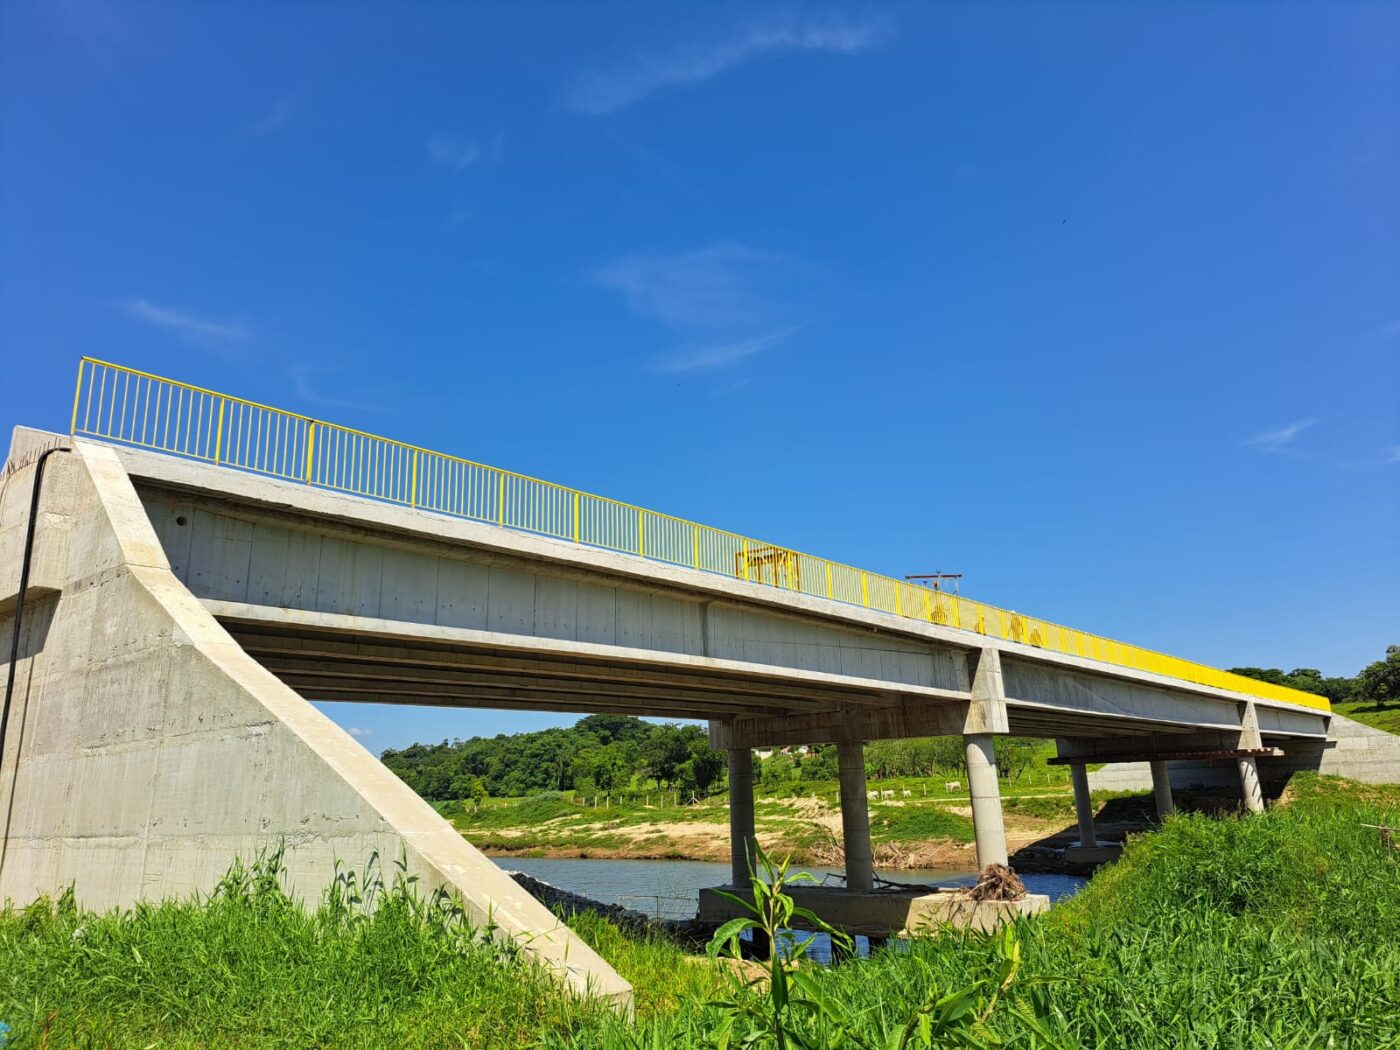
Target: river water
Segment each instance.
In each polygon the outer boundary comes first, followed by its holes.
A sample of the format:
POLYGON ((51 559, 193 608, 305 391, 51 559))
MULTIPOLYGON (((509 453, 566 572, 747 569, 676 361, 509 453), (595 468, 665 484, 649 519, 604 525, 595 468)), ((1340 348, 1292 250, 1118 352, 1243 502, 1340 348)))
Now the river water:
MULTIPOLYGON (((603 903, 620 905, 656 917, 683 919, 695 917, 699 889, 726 884, 730 874, 729 864, 700 861, 510 857, 497 860, 504 869, 520 871, 549 884, 603 903)), ((1050 895, 1052 903, 1074 894, 1087 880, 1076 875, 1027 873, 1021 876, 1028 891, 1050 895)), ((884 873, 885 877, 900 883, 946 886, 969 884, 976 879, 971 871, 945 870, 909 870, 884 873)), ((823 936, 812 944, 814 958, 823 959, 830 954, 823 936)), ((804 869, 820 883, 836 869, 804 869)), ((858 947, 864 949, 864 938, 859 938, 858 947)))

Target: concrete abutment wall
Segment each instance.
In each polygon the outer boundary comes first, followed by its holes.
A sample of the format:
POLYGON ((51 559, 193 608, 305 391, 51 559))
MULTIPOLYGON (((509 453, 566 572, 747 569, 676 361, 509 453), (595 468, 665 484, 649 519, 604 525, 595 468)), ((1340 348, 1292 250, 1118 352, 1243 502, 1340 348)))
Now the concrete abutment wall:
MULTIPOLYGON (((425 888, 453 891, 474 920, 492 925, 575 990, 630 1004, 631 988, 600 958, 344 731, 248 656, 174 574, 139 497, 114 449, 82 442, 48 460, 16 679, 0 773, 0 898, 21 904, 72 885, 80 904, 98 910, 211 890, 232 860, 283 844, 291 889, 310 903, 333 877, 337 859, 358 869, 376 851, 386 864, 400 857, 425 888)), ((8 651, 33 472, 30 465, 9 475, 0 498, 0 634, 8 651)))

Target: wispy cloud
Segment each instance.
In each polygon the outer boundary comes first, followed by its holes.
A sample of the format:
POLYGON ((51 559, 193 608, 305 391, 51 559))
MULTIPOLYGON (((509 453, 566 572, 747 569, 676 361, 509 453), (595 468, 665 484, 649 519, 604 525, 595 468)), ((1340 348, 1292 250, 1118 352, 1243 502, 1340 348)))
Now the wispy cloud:
POLYGON ((449 170, 453 174, 459 174, 478 162, 499 160, 502 149, 502 139, 499 135, 487 143, 483 144, 474 139, 468 139, 445 133, 436 133, 429 136, 426 141, 427 154, 434 163, 449 170))
POLYGON ((885 18, 827 16, 820 18, 796 14, 752 22, 717 40, 637 55, 614 67, 580 72, 565 89, 563 100, 565 107, 580 114, 598 116, 621 110, 662 89, 702 83, 746 62, 782 52, 808 51, 844 55, 858 54, 879 45, 890 35, 891 23, 885 18))
POLYGON ((356 727, 348 727, 347 732, 353 737, 360 739, 368 738, 374 736, 374 731, 368 728, 356 727))
POLYGON ((272 135, 286 127, 298 115, 302 108, 302 99, 297 96, 286 96, 276 101, 260 118, 249 125, 247 131, 249 136, 259 138, 272 135))
POLYGON ((1303 419, 1292 423, 1262 431, 1247 439, 1244 443, 1248 446, 1256 448, 1264 452, 1276 454, 1295 452, 1293 444, 1298 435, 1318 424, 1318 419, 1303 419))
POLYGON ((674 329, 697 328, 710 329, 771 322, 775 307, 770 297, 757 290, 766 269, 780 258, 735 242, 721 242, 697 250, 672 254, 643 253, 626 256, 598 269, 593 275, 595 283, 621 293, 631 310, 674 329))
POLYGON ((308 365, 299 365, 289 368, 287 374, 291 378, 298 397, 305 403, 324 408, 377 413, 387 411, 384 407, 326 395, 312 385, 311 377, 318 370, 308 365))
POLYGON ((1373 337, 1382 341, 1391 339, 1400 336, 1400 318, 1378 325, 1372 332, 1373 337))
POLYGON ((778 346, 790 339, 797 329, 791 328, 735 342, 678 351, 655 360, 651 366, 655 373, 672 375, 708 371, 733 364, 778 346))
POLYGON ((1378 459, 1379 464, 1390 465, 1400 464, 1400 444, 1396 444, 1383 449, 1378 459))
POLYGON ((118 307, 133 318, 146 324, 163 329, 187 341, 208 349, 227 349, 229 345, 243 342, 252 337, 249 329, 240 322, 217 320, 158 305, 144 299, 130 299, 119 302, 118 307))

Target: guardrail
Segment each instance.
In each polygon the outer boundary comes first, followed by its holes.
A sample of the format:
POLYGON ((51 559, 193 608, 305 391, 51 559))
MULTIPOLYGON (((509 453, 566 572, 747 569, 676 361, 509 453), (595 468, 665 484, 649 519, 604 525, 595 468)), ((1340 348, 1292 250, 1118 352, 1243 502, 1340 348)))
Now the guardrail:
POLYGON ((1277 701, 1330 711, 1324 698, 1248 678, 1056 624, 592 494, 98 360, 84 357, 80 362, 71 423, 73 436, 90 436, 641 557, 1011 641, 1277 701))

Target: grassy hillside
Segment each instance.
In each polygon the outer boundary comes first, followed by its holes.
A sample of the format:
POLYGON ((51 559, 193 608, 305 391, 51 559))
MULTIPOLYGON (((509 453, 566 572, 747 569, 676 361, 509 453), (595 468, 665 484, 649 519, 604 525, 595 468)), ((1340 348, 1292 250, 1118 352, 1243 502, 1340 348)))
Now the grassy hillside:
MULTIPOLYGON (((233 872, 213 898, 94 917, 63 901, 0 913, 0 1019, 12 1025, 12 1046, 141 1048, 468 1047, 698 1048, 712 1045, 723 1012, 713 1004, 725 972, 657 937, 629 937, 597 918, 576 919, 576 927, 638 988, 638 1023, 627 1026, 588 1005, 566 1001, 539 973, 461 924, 446 901, 425 901, 404 881, 387 889, 348 877, 314 914, 296 907, 277 886, 275 864, 233 872)), ((1019 928, 1021 969, 1015 983, 974 1035, 982 1045, 1089 1047, 1400 1047, 1400 852, 1363 824, 1400 824, 1400 789, 1365 787, 1313 776, 1300 778, 1282 806, 1250 818, 1183 816, 1131 841, 1122 861, 1102 871, 1079 896, 1019 928)), ((958 991, 993 976, 1001 960, 995 939, 951 933, 814 975, 814 989, 881 1046, 932 988, 958 991)), ((795 1023, 813 1048, 837 1046, 830 1016, 800 1012, 795 1023)))

